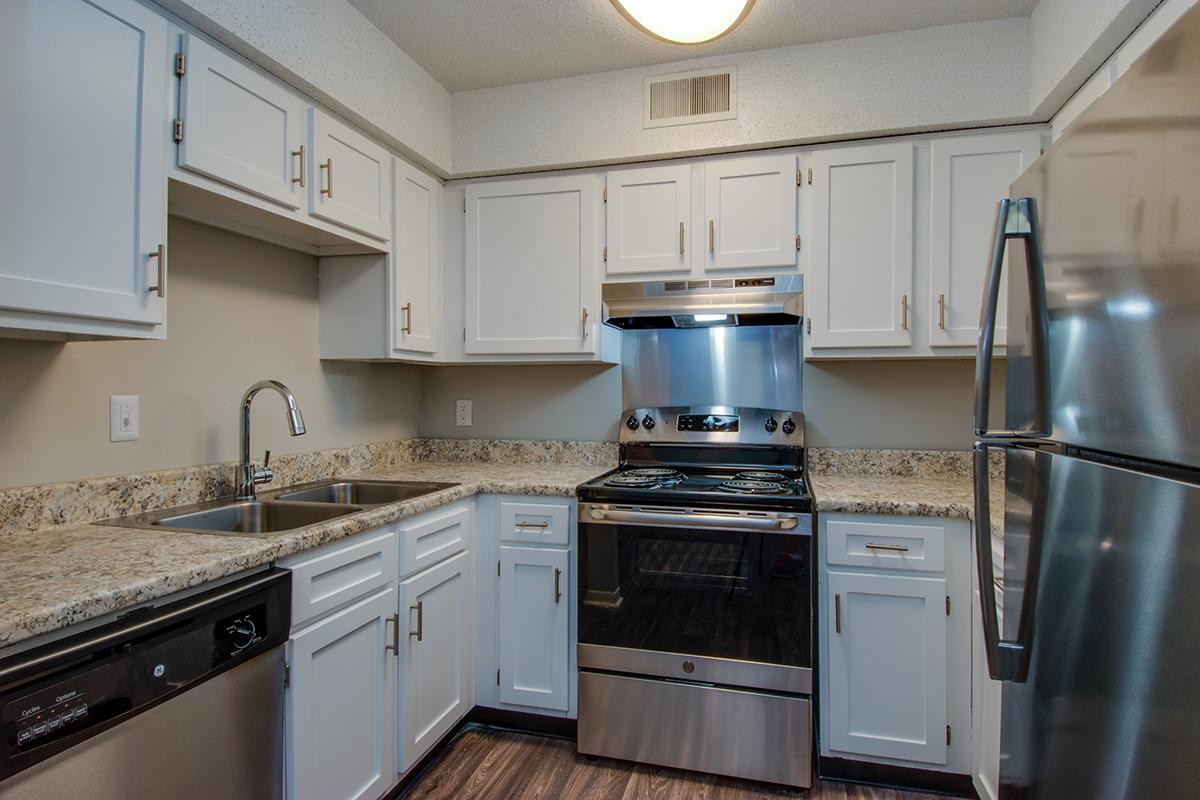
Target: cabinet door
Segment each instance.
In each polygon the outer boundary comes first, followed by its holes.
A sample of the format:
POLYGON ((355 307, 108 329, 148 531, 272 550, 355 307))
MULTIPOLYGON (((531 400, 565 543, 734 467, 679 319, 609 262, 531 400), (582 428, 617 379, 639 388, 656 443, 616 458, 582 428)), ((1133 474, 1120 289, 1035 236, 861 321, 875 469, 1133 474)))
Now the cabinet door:
MULTIPOLYGON (((17 0, 5 4, 0 32, 0 100, 5 112, 0 128, 0 148, 5 164, 0 202, 0 318, 4 309, 146 325, 123 335, 153 335, 149 327, 164 322, 166 304, 158 291, 158 247, 166 243, 167 22, 135 0, 17 0)), ((44 322, 34 327, 54 330, 44 322)))
POLYGON ((913 255, 914 160, 911 142, 818 151, 814 153, 813 220, 813 258, 806 293, 806 309, 811 317, 811 347, 910 347, 913 255))
POLYGON ((288 796, 294 800, 346 800, 379 798, 395 780, 395 712, 397 676, 395 655, 384 647, 393 643, 396 589, 391 586, 295 633, 289 643, 291 674, 288 696, 288 796))
POLYGON ((569 629, 568 550, 557 549, 501 546, 500 553, 499 641, 500 645, 500 700, 504 703, 554 710, 566 710, 568 706, 569 629))
POLYGON ((290 209, 298 209, 306 202, 303 187, 308 103, 254 69, 223 53, 191 34, 182 34, 182 47, 186 68, 180 83, 180 117, 184 123, 184 136, 178 147, 178 165, 276 202, 290 209))
POLYGON ((440 228, 441 185, 437 180, 396 158, 395 163, 394 239, 391 251, 393 270, 392 302, 393 348, 400 351, 434 353, 438 350, 441 315, 442 284, 439 240, 440 228))
POLYGON ((597 194, 594 177, 587 175, 562 176, 469 185, 466 189, 466 354, 549 354, 594 352, 597 283, 596 206, 597 194))
POLYGON ((674 165, 611 171, 606 175, 607 207, 607 255, 606 272, 609 276, 649 272, 690 272, 691 266, 687 244, 687 230, 691 222, 691 165, 674 165))
POLYGON ((884 576, 829 571, 826 587, 826 638, 829 657, 828 696, 823 699, 829 720, 830 748, 836 752, 945 764, 947 759, 947 648, 946 581, 941 578, 884 576))
POLYGON ((796 261, 797 161, 794 154, 711 161, 705 164, 706 269, 778 267, 795 267, 796 261))
POLYGON ((401 645, 404 649, 401 712, 402 738, 399 757, 401 772, 405 772, 472 708, 470 685, 473 675, 470 604, 471 592, 470 551, 460 554, 402 582, 400 586, 401 645))
POLYGON ((314 107, 311 111, 312 155, 308 169, 310 212, 316 216, 383 240, 391 237, 391 174, 393 157, 381 147, 347 125, 314 107))
MULTIPOLYGON (((1025 132, 948 138, 931 143, 931 275, 928 319, 931 346, 969 346, 977 344, 980 304, 989 265, 991 241, 997 201, 1009 195, 1009 185, 1026 170, 1039 155, 1041 138, 1039 133, 1025 132)), ((1006 337, 1006 287, 1001 292, 1001 306, 997 316, 996 344, 1004 345, 1006 337)), ((1007 283, 1006 266, 1002 275, 1007 283)))

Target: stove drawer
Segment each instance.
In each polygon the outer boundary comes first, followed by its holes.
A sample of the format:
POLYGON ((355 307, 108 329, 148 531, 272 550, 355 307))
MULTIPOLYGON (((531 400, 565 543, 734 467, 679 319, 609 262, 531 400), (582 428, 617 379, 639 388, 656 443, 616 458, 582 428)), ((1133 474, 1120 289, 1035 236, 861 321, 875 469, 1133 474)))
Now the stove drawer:
POLYGON ((802 787, 812 786, 812 711, 809 697, 770 694, 720 687, 581 671, 579 677, 578 752, 587 754, 802 787))
POLYGON ((535 545, 568 545, 571 521, 571 506, 569 502, 558 501, 540 502, 523 502, 502 500, 499 505, 501 542, 535 545))
POLYGON ((822 516, 822 527, 826 542, 826 564, 939 573, 945 569, 945 526, 929 519, 828 514, 822 516))

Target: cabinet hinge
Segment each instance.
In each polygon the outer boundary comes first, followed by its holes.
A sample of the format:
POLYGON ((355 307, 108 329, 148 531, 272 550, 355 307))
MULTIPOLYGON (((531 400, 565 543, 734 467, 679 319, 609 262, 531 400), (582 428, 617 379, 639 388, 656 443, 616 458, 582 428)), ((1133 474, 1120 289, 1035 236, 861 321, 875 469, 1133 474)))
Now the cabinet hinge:
POLYGON ((607 202, 607 187, 604 187, 602 191, 602 198, 603 202, 607 202))
POLYGON ((500 687, 500 669, 498 668, 496 672, 496 685, 500 687))
POLYGON ((945 601, 945 605, 946 615, 950 617, 951 611, 951 600, 950 596, 946 596, 945 601))
POLYGON ((182 52, 178 52, 175 56, 175 64, 174 71, 176 76, 182 78, 185 74, 185 54, 182 52))
POLYGON ((606 245, 603 249, 603 260, 606 264, 607 260, 607 247, 606 245))
POLYGON ((798 234, 795 239, 795 247, 797 251, 801 251, 801 236, 798 234))
POLYGON ((180 119, 175 119, 173 123, 173 141, 176 143, 181 143, 183 139, 184 122, 180 119))
POLYGON ((807 171, 807 184, 812 186, 813 180, 813 172, 810 166, 807 171))
POLYGON ((290 679, 291 669, 290 664, 285 663, 284 676, 284 687, 286 688, 290 687, 290 679))
POLYGON ((951 728, 948 724, 946 727, 946 746, 950 746, 952 738, 951 728))

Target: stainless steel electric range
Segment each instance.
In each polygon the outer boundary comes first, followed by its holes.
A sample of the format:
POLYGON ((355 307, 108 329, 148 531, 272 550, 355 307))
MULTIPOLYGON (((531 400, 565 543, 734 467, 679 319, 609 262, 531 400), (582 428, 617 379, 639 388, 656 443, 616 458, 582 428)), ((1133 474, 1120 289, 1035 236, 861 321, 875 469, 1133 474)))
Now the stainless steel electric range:
POLYGON ((633 409, 622 414, 619 469, 579 487, 579 752, 805 787, 812 784, 813 599, 815 551, 812 536, 812 502, 805 485, 803 414, 794 411, 716 406, 633 409))

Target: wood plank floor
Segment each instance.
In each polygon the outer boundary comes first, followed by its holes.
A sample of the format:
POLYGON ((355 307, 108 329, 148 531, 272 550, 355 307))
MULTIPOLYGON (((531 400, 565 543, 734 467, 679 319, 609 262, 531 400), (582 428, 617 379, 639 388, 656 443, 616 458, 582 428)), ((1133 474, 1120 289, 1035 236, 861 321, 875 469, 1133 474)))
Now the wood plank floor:
POLYGON ((756 800, 769 798, 804 797, 813 800, 942 800, 931 796, 850 784, 820 782, 807 793, 762 784, 604 759, 591 759, 577 755, 573 741, 485 729, 469 729, 463 732, 422 778, 404 796, 406 800, 666 800, 756 800))

